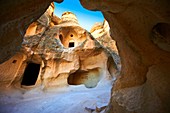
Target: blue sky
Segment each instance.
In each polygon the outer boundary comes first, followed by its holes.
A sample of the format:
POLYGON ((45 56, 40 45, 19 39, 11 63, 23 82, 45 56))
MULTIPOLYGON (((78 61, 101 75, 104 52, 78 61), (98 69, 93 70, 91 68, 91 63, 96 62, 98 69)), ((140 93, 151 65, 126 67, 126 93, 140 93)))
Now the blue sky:
POLYGON ((77 17, 80 25, 81 26, 87 30, 90 31, 91 27, 97 22, 103 22, 104 20, 104 18, 101 12, 97 11, 90 11, 82 7, 82 6, 79 1, 80 0, 64 0, 62 3, 58 4, 59 3, 54 3, 55 5, 55 9, 54 14, 58 16, 59 17, 61 17, 62 13, 66 11, 70 11, 74 13, 74 15, 75 13, 77 17))

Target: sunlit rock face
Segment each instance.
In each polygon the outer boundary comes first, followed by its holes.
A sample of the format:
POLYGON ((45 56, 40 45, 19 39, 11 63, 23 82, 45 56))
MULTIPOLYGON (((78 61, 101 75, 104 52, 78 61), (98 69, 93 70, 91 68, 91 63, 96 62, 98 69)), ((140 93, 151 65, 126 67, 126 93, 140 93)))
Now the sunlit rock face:
POLYGON ((0 67, 0 85, 3 86, 7 86, 5 87, 9 86, 19 79, 21 79, 17 77, 20 77, 22 75, 23 71, 24 67, 25 69, 25 65, 23 65, 23 63, 26 59, 26 56, 24 54, 18 53, 17 54, 7 61, 1 64, 0 67))
POLYGON ((54 12, 54 3, 51 3, 51 4, 43 15, 36 21, 32 23, 31 24, 27 29, 25 34, 24 37, 26 37, 36 35, 42 35, 47 28, 50 27, 54 26, 55 25, 59 24, 60 20, 60 18, 53 14, 54 12))
POLYGON ((120 68, 120 59, 119 57, 117 48, 115 40, 114 41, 110 35, 110 28, 108 23, 105 19, 104 22, 95 23, 91 29, 90 31, 92 35, 102 46, 106 47, 109 52, 110 52, 115 60, 117 65, 119 65, 120 68))
MULTIPOLYGON (((14 86, 18 88, 35 88, 40 86, 44 89, 62 87, 66 87, 69 85, 79 85, 84 84, 88 88, 93 88, 97 86, 97 85, 101 85, 106 83, 116 77, 118 71, 117 66, 112 57, 110 53, 98 42, 96 40, 91 34, 84 29, 80 27, 77 20, 76 24, 72 20, 72 16, 67 16, 67 22, 61 18, 60 22, 56 25, 50 26, 50 21, 48 22, 47 27, 43 24, 39 23, 39 19, 35 22, 30 25, 27 30, 27 32, 29 28, 34 28, 32 24, 37 23, 37 27, 41 28, 42 26, 43 30, 33 29, 34 33, 26 33, 22 45, 22 49, 15 55, 12 58, 0 65, 0 78, 1 86, 5 87, 10 86, 14 86)), ((48 19, 44 19, 44 22, 47 23, 48 19)))
MULTIPOLYGON (((52 1, 53 0, 48 0, 44 1, 40 0, 27 0, 29 1, 17 0, 13 1, 11 0, 9 1, 5 0, 1 0, 0 3, 0 11, 1 9, 0 18, 0 41, 0 63, 1 63, 5 61, 15 54, 20 48, 23 38, 24 35, 28 26, 33 22, 39 18, 45 11, 48 7, 52 1)), ((61 2, 63 0, 54 0, 57 2, 61 2)))
POLYGON ((111 35, 116 41, 121 59, 122 68, 120 76, 113 87, 111 100, 106 112, 111 113, 170 113, 170 107, 169 105, 170 101, 169 97, 170 93, 170 88, 168 84, 170 83, 170 69, 169 71, 170 64, 169 41, 169 34, 170 16, 169 17, 170 8, 169 7, 170 1, 166 0, 156 1, 149 0, 137 1, 130 0, 130 1, 123 0, 125 1, 116 0, 108 1, 103 2, 102 0, 94 1, 96 0, 81 0, 82 5, 87 9, 96 10, 101 10, 109 24, 111 29, 111 35))
POLYGON ((64 12, 62 15, 60 23, 55 27, 59 29, 59 38, 61 42, 65 48, 68 48, 72 46, 73 47, 75 47, 79 45, 87 39, 87 31, 84 31, 86 30, 82 28, 78 23, 78 21, 76 15, 71 12, 64 12))
MULTIPOLYGON (((112 95, 109 107, 107 108, 107 112, 113 113, 130 113, 134 112, 139 113, 170 113, 169 106, 169 97, 170 93, 169 84, 170 79, 169 77, 170 73, 169 69, 170 65, 169 40, 169 27, 170 21, 169 12, 169 4, 170 4, 168 0, 154 0, 156 1, 151 0, 135 1, 129 0, 123 1, 117 0, 107 1, 103 2, 102 0, 94 1, 96 0, 81 0, 83 6, 89 9, 94 10, 101 10, 103 13, 111 28, 111 34, 114 38, 117 43, 119 52, 121 59, 122 67, 121 76, 113 88, 112 95)), ((0 47, 1 51, 0 56, 0 62, 3 62, 15 54, 22 42, 23 35, 24 35, 26 30, 29 25, 43 14, 49 5, 50 5, 51 1, 33 0, 27 1, 19 0, 11 1, 1 0, 0 3, 1 15, 0 24, 0 47)), ((25 57, 19 57, 20 55, 16 58, 25 60, 25 57)), ((14 58, 11 62, 17 63, 14 58)))
POLYGON ((61 18, 62 22, 60 23, 65 23, 66 21, 67 25, 69 21, 70 22, 73 24, 73 23, 78 24, 78 22, 77 18, 75 14, 69 11, 63 13, 61 18))

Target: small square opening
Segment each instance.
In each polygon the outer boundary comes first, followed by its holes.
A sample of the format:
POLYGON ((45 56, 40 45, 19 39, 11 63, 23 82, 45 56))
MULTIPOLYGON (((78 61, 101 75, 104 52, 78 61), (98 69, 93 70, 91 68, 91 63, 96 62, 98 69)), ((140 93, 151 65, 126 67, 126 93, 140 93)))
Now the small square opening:
POLYGON ((69 42, 69 47, 74 47, 74 42, 69 42))

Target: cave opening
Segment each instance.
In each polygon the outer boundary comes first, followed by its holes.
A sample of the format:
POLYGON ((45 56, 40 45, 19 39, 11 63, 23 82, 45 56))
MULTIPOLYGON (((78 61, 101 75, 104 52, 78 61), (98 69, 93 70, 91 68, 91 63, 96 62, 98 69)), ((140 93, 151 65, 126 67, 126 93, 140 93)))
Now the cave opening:
POLYGON ((60 33, 59 38, 61 42, 63 41, 63 37, 60 33))
POLYGON ((15 64, 17 61, 18 60, 14 60, 11 62, 15 64))
POLYGON ((70 37, 73 37, 73 34, 71 34, 70 37))
POLYGON ((24 72, 23 78, 21 84, 21 85, 30 86, 35 85, 36 82, 39 74, 40 68, 40 64, 30 63, 29 62, 24 72))
POLYGON ((152 34, 153 34, 151 39, 155 45, 159 47, 160 49, 170 52, 170 31, 169 33, 170 29, 170 24, 166 23, 159 23, 155 25, 152 30, 152 34))
POLYGON ((84 84, 86 88, 95 88, 100 80, 100 73, 98 68, 94 68, 96 69, 92 69, 87 71, 82 70, 78 70, 77 72, 70 74, 68 78, 67 79, 68 84, 71 85, 79 85, 84 84))
POLYGON ((74 47, 74 42, 69 42, 69 47, 74 47))

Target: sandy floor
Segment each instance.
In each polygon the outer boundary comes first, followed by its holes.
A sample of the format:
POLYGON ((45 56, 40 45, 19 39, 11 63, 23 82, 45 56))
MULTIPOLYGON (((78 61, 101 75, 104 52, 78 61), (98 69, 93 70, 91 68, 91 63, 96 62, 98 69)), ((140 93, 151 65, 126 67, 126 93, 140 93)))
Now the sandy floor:
POLYGON ((42 91, 41 88, 37 88, 32 90, 27 91, 23 91, 14 89, 0 89, 0 113, 90 113, 91 109, 95 109, 97 107, 99 108, 105 106, 109 103, 111 87, 111 83, 106 85, 98 86, 94 88, 89 89, 84 87, 84 85, 74 86, 70 86, 66 88, 51 89, 51 90, 46 91, 42 91))

